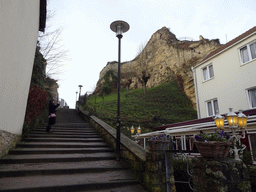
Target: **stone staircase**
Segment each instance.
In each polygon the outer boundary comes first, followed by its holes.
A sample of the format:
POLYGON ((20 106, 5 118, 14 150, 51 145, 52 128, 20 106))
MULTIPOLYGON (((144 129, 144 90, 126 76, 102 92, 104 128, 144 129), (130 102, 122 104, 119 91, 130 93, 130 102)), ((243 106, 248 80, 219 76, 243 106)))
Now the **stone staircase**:
POLYGON ((49 192, 52 191, 61 192, 72 191, 107 192, 143 192, 147 191, 141 185, 130 169, 115 160, 115 153, 103 140, 95 131, 93 127, 78 116, 75 110, 62 109, 57 112, 57 124, 52 127, 53 133, 49 133, 45 132, 45 127, 38 128, 33 130, 28 138, 24 139, 16 145, 15 149, 11 150, 7 156, 0 158, 0 191, 38 192, 45 191, 49 192))

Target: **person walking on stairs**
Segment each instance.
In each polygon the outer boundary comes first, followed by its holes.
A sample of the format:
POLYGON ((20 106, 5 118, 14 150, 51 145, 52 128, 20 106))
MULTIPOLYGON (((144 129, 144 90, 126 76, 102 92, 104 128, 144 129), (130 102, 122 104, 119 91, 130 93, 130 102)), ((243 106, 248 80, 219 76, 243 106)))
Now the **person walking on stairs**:
POLYGON ((55 124, 56 120, 56 108, 60 105, 58 101, 58 104, 55 105, 54 100, 50 100, 49 103, 49 114, 48 118, 49 117, 48 121, 48 125, 46 129, 46 132, 52 132, 51 130, 51 126, 55 124))

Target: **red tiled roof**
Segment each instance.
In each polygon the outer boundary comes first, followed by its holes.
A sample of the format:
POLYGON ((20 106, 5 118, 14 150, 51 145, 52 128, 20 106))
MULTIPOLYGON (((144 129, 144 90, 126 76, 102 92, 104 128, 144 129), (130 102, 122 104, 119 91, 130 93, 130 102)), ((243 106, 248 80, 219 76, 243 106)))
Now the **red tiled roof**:
POLYGON ((244 33, 232 40, 223 45, 217 49, 211 52, 204 58, 199 62, 199 64, 203 62, 209 58, 217 54, 223 50, 229 47, 242 39, 246 37, 254 32, 256 32, 256 26, 254 26, 254 27, 244 33))

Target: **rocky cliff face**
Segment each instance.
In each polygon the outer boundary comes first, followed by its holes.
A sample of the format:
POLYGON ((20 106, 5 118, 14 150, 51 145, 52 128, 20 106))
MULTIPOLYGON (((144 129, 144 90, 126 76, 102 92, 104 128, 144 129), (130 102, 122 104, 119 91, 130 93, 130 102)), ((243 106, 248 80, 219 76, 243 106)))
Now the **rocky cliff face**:
POLYGON ((58 97, 58 90, 59 86, 56 80, 52 79, 48 77, 45 79, 45 83, 44 88, 49 92, 52 97, 51 99, 54 99, 56 102, 56 104, 59 98, 58 97))
MULTIPOLYGON (((220 46, 219 40, 217 39, 212 40, 204 39, 201 35, 199 41, 178 40, 174 34, 170 32, 168 28, 164 27, 154 33, 143 50, 134 60, 127 62, 121 63, 121 78, 122 86, 126 86, 128 81, 131 89, 142 87, 142 81, 141 81, 143 74, 149 78, 146 85, 147 88, 153 87, 172 80, 176 80, 180 88, 193 103, 196 104, 194 89, 193 74, 191 68, 207 55, 209 52, 214 50, 220 46)), ((117 74, 117 61, 109 62, 101 71, 99 80, 97 84, 97 89, 100 89, 103 82, 103 78, 107 71, 112 70, 117 74)))

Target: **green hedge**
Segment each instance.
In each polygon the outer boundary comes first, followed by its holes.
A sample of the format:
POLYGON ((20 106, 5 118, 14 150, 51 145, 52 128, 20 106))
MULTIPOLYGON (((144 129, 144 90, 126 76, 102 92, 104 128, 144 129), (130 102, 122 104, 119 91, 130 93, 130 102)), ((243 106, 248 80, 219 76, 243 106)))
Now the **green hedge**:
POLYGON ((256 167, 254 166, 248 166, 249 170, 248 169, 250 179, 251 187, 251 191, 256 191, 256 167))

